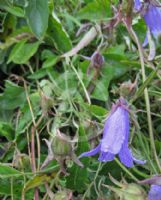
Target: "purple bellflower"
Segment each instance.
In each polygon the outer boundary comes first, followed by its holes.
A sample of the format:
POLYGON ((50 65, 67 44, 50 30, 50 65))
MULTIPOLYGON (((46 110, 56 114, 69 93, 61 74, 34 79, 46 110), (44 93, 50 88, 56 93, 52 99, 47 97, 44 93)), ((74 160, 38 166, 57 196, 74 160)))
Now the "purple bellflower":
POLYGON ((120 98, 117 103, 113 105, 112 110, 110 114, 106 120, 103 132, 103 137, 99 145, 95 148, 88 152, 82 153, 79 157, 79 158, 87 156, 92 156, 98 153, 100 153, 99 158, 98 160, 102 162, 112 161, 117 154, 118 154, 121 162, 127 167, 132 167, 133 165, 133 161, 139 163, 139 164, 143 164, 146 162, 138 160, 133 157, 131 152, 129 148, 128 147, 128 142, 130 129, 129 116, 128 108, 125 99, 121 98, 120 98))
POLYGON ((148 200, 161 200, 161 186, 157 185, 151 185, 151 187, 148 194, 148 200))
MULTIPOLYGON (((134 0, 134 9, 140 12, 143 17, 146 24, 150 31, 150 32, 156 40, 161 33, 161 10, 158 6, 153 4, 150 2, 148 2, 145 4, 146 8, 144 8, 144 7, 140 0, 134 0)), ((144 47, 148 44, 148 32, 145 39, 145 40, 143 44, 143 48, 144 47)))

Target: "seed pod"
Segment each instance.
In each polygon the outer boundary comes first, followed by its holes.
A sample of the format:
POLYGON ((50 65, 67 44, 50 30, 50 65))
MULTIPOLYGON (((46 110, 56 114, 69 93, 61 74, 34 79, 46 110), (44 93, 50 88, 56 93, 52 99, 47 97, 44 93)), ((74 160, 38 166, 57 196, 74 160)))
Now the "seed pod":
POLYGON ((57 156, 66 156, 70 155, 72 151, 72 147, 71 142, 70 144, 68 137, 61 133, 61 136, 58 135, 54 137, 53 142, 52 140, 51 148, 53 152, 54 155, 57 156))
POLYGON ((132 183, 133 184, 129 184, 125 186, 122 190, 123 194, 123 199, 126 200, 144 200, 146 199, 146 195, 144 191, 139 185, 132 183))
POLYGON ((126 200, 146 200, 147 195, 144 190, 140 185, 134 183, 128 184, 124 178, 121 182, 120 182, 115 179, 110 175, 109 176, 110 180, 116 185, 118 186, 117 188, 112 186, 107 185, 103 185, 112 191, 119 197, 121 198, 119 199, 126 200))

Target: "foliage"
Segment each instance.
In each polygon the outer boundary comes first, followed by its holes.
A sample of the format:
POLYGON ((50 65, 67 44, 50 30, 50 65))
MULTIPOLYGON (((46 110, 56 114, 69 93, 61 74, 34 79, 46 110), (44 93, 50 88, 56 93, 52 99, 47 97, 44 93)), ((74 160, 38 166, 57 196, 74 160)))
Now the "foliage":
MULTIPOLYGON (((161 80, 160 61, 160 43, 155 40, 156 56, 152 60, 148 60, 148 55, 152 50, 150 45, 143 50, 146 80, 142 79, 142 70, 137 43, 122 20, 114 27, 116 12, 119 6, 119 1, 115 0, 6 0, 0 0, 0 88, 1 92, 0 97, 0 199, 37 199, 62 199, 118 199, 117 191, 114 187, 126 179, 126 187, 135 186, 146 193, 148 189, 138 185, 137 181, 147 178, 154 174, 159 174, 161 169, 157 162, 157 157, 160 163, 161 150, 160 146, 161 120, 161 93, 160 84, 161 80), (129 107, 131 118, 131 132, 129 145, 138 159, 147 160, 146 165, 136 165, 130 169, 124 167, 118 159, 105 163, 99 163, 97 156, 83 158, 78 161, 78 156, 82 153, 96 147, 101 139, 104 123, 112 105, 121 95, 125 97, 129 103, 129 107), (50 144, 58 133, 70 146, 70 152, 64 152, 64 155, 54 155, 54 159, 50 159, 50 144), (92 56, 94 52, 99 52, 103 60, 103 64, 96 66, 92 56), (109 174, 116 179, 109 178, 109 174), (47 165, 41 166, 47 161, 47 165), (156 147, 156 156, 154 156, 156 147)), ((142 44, 146 33, 146 25, 142 18, 136 13, 131 13, 133 29, 142 44)), ((122 191, 126 193, 125 188, 119 190, 119 195, 123 197, 122 191)))

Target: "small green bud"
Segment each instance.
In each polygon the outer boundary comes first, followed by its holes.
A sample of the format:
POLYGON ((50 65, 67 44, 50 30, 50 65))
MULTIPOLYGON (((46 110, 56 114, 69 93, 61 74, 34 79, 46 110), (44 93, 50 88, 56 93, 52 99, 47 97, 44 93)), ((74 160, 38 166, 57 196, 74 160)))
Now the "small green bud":
POLYGON ((115 193, 120 199, 125 200, 146 200, 147 195, 146 194, 142 187, 139 185, 134 183, 128 184, 123 178, 123 182, 119 182, 110 175, 110 179, 114 184, 118 186, 117 188, 115 187, 114 187, 107 185, 103 185, 115 193))
POLYGON ((122 189, 124 200, 144 200, 146 199, 146 195, 144 191, 141 186, 140 186, 136 184, 132 183, 133 184, 129 184, 127 185, 122 189))
POLYGON ((67 156, 71 154, 72 150, 72 146, 67 139, 65 135, 62 136, 62 133, 61 136, 61 137, 57 135, 58 136, 55 136, 52 142, 51 147, 52 150, 54 155, 57 156, 67 156))

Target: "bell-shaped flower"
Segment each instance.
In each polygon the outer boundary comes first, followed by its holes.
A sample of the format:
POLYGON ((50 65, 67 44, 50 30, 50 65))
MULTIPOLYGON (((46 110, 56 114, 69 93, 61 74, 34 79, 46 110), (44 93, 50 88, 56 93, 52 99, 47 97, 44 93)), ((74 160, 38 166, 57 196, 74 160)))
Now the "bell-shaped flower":
POLYGON ((148 200, 161 200, 161 186, 157 185, 151 185, 148 195, 148 200))
MULTIPOLYGON (((150 31, 150 32, 153 36, 153 37, 157 39, 161 34, 161 10, 158 6, 151 3, 150 2, 146 4, 142 4, 140 0, 134 0, 134 9, 140 12, 143 17, 145 22, 147 26, 150 31)), ((148 43, 148 32, 145 39, 143 46, 146 46, 148 43)))
POLYGON ((103 137, 99 145, 95 148, 88 152, 83 153, 78 157, 80 158, 86 156, 92 156, 98 153, 100 154, 99 157, 99 161, 106 162, 108 161, 112 161, 117 153, 119 157, 121 162, 127 167, 131 167, 133 166, 133 162, 136 162, 140 164, 144 164, 146 162, 135 159, 132 154, 131 151, 128 146, 128 142, 130 130, 129 114, 127 105, 126 101, 122 98, 120 98, 117 103, 113 105, 112 110, 105 123, 104 129, 103 132, 103 137))

